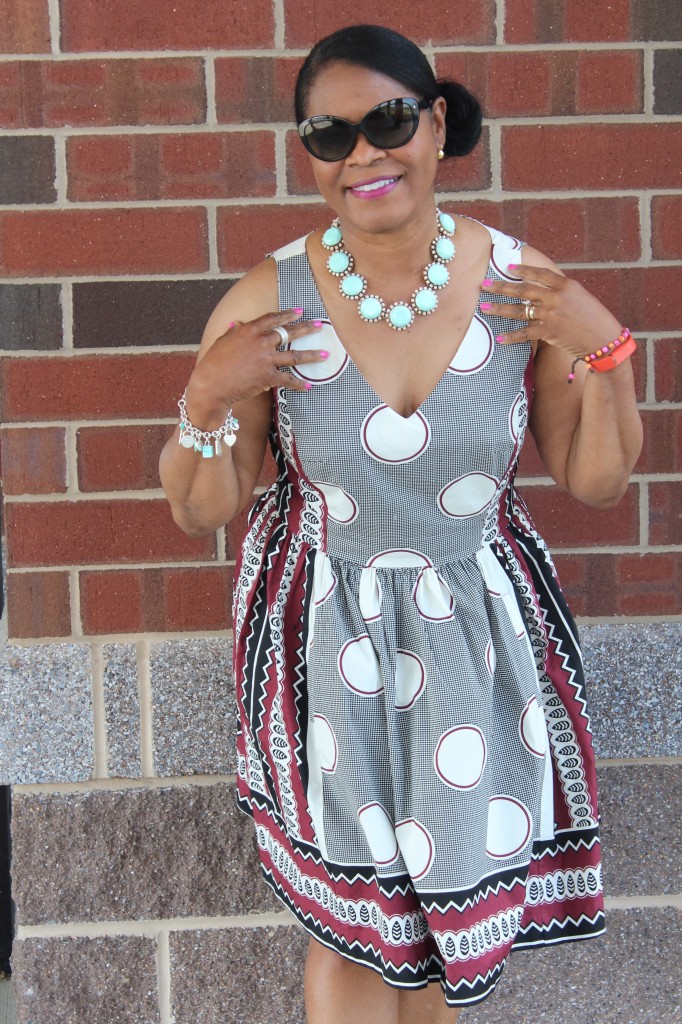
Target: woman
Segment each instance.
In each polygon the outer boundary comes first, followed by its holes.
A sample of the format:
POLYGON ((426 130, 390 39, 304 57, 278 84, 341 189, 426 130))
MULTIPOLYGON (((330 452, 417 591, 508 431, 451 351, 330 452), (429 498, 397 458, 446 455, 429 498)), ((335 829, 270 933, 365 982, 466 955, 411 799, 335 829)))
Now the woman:
POLYGON ((254 817, 264 876, 312 936, 305 975, 309 1024, 455 1022, 461 1007, 481 1000, 494 988, 510 949, 600 934, 603 929, 594 766, 576 633, 548 553, 512 483, 528 423, 548 471, 562 488, 595 508, 616 506, 640 450, 641 436, 629 356, 635 344, 610 312, 538 251, 467 218, 442 215, 434 204, 438 158, 470 152, 480 133, 479 105, 461 85, 439 82, 418 47, 388 29, 355 25, 318 42, 301 69, 296 91, 297 121, 321 193, 337 220, 278 251, 234 285, 210 318, 182 407, 181 431, 162 453, 162 478, 177 523, 191 535, 212 531, 237 515, 253 494, 269 435, 280 477, 252 509, 234 590, 235 668, 241 720, 238 781, 240 806, 254 817), (208 456, 228 442, 222 458, 203 458, 182 448, 195 446, 208 456))

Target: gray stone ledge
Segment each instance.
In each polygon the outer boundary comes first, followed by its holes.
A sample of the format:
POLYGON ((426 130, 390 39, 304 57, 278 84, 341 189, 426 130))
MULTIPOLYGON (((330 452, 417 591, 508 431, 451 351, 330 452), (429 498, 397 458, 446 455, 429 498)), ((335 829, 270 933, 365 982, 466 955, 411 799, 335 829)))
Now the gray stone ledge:
POLYGON ((301 1024, 305 1019, 303 1000, 303 969, 308 940, 306 933, 296 925, 266 928, 178 932, 170 935, 171 999, 175 1024, 254 1024, 301 1024))
POLYGON ((633 766, 600 768, 598 775, 601 817, 601 835, 604 863, 604 886, 608 896, 673 894, 682 892, 682 830, 679 823, 682 810, 682 769, 680 765, 659 766, 633 766))
POLYGON ((150 674, 153 706, 154 766, 158 776, 172 776, 194 774, 228 774, 236 771, 236 746, 237 712, 232 670, 231 641, 226 639, 197 639, 193 640, 169 641, 152 645, 150 652, 150 674))
POLYGON ((94 775, 94 738, 90 646, 85 644, 48 644, 29 647, 5 645, 0 652, 0 706, 3 712, 0 722, 0 783, 69 782, 87 780, 94 775))
POLYGON ((512 955, 495 992, 490 999, 461 1015, 466 1024, 626 1024, 669 1024, 682 1019, 682 915, 676 910, 650 909, 641 910, 611 911, 607 916, 607 933, 600 938, 538 949, 519 951, 512 955))
POLYGON ((16 998, 18 1024, 160 1024, 156 961, 156 941, 142 936, 121 937, 74 938, 70 937, 34 938, 15 941, 11 960, 16 998))
POLYGON ((130 778, 140 778, 142 774, 140 748, 140 707, 137 676, 137 652, 135 644, 108 644, 103 647, 103 683, 108 756, 107 761, 108 774, 113 777, 130 778))
POLYGON ((616 624, 584 626, 579 630, 585 661, 589 705, 597 756, 605 758, 656 756, 676 756, 682 754, 682 623, 667 622, 663 623, 616 624))
POLYGON ((261 879, 252 822, 237 809, 233 785, 218 782, 215 786, 188 786, 62 794, 14 794, 12 822, 13 864, 13 897, 17 906, 17 925, 79 921, 164 919, 193 916, 232 916, 281 910, 281 906, 261 879))

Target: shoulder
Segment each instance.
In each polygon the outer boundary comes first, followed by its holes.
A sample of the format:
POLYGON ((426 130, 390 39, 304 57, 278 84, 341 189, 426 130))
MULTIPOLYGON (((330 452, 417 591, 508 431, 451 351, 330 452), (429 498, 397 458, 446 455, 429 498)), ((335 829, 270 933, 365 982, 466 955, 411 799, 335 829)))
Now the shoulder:
POLYGON ((232 322, 249 322, 269 312, 275 312, 278 308, 278 294, 277 267, 274 259, 266 258, 233 284, 218 303, 211 315, 204 330, 201 343, 201 352, 212 345, 215 340, 226 332, 232 322))

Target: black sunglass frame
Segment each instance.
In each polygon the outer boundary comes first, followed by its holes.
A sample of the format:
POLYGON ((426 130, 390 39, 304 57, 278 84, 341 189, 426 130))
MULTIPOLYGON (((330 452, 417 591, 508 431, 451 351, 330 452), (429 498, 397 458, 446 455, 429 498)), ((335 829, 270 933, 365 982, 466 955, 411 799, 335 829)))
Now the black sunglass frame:
POLYGON ((303 120, 298 126, 299 137, 307 151, 314 157, 325 162, 337 162, 344 159, 354 150, 359 133, 363 133, 370 143, 380 149, 395 149, 407 144, 414 136, 418 128, 421 110, 431 109, 434 100, 425 98, 420 100, 410 97, 399 97, 394 99, 383 101, 371 108, 359 122, 355 123, 333 115, 317 115, 303 120), (380 144, 372 138, 371 131, 367 129, 366 123, 371 116, 382 107, 398 103, 402 103, 410 109, 412 114, 412 124, 410 134, 404 139, 393 145, 380 144), (331 157, 322 156, 311 147, 310 138, 314 133, 308 130, 321 122, 331 122, 337 125, 341 125, 349 129, 349 137, 348 148, 342 155, 331 157))

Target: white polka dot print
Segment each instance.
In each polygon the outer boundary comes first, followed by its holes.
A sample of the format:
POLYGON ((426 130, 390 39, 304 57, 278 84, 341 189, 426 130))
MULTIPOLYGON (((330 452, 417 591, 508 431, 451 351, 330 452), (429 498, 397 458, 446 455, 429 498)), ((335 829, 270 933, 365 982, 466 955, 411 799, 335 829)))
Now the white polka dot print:
POLYGON ((497 795, 490 798, 488 815, 486 852, 491 858, 498 859, 514 856, 522 851, 528 843, 532 829, 532 818, 528 809, 521 801, 509 796, 497 795))
POLYGON ((368 566, 376 568, 405 568, 425 566, 431 566, 430 560, 420 552, 405 548, 400 549, 390 549, 379 552, 366 562, 368 566))
POLYGON ((316 607, 319 607, 325 603, 334 591, 337 585, 337 578, 332 568, 330 560, 324 552, 318 551, 315 558, 313 590, 313 600, 316 607))
POLYGON ((479 514, 490 504, 497 490, 499 481, 485 473, 469 473, 450 482, 441 491, 438 496, 438 506, 444 514, 456 518, 465 518, 479 514))
POLYGON ((423 823, 413 818, 408 818, 396 824, 395 831, 399 848, 408 871, 414 881, 424 877, 430 869, 434 860, 435 845, 432 836, 423 823))
POLYGON ((293 374, 299 378, 314 384, 324 384, 334 380, 342 374, 348 363, 349 358, 330 322, 323 321, 323 327, 315 334, 292 340, 286 347, 292 350, 298 351, 314 349, 325 350, 329 352, 329 356, 323 360, 300 364, 292 369, 293 374))
POLYGON ((479 728, 473 725, 461 725, 446 731, 440 738, 437 745, 434 759, 436 773, 446 785, 456 789, 474 789, 482 778, 487 758, 487 746, 484 734, 479 728))
POLYGON ((370 412, 363 422, 361 430, 361 441, 364 449, 374 460, 385 463, 402 463, 409 462, 417 458, 427 449, 430 439, 430 427, 424 416, 418 411, 408 418, 403 417, 386 405, 382 404, 370 412))
POLYGON ((544 714, 538 698, 534 696, 527 703, 520 717, 519 724, 519 735, 525 747, 533 754, 538 757, 544 757, 547 750, 547 731, 544 714))
POLYGON ((431 622, 442 622, 454 618, 455 598, 435 568, 427 567, 420 573, 414 586, 412 595, 421 617, 431 622))
POLYGON ((375 621, 381 617, 381 610, 382 592, 380 580, 374 567, 365 567, 362 571, 360 581, 358 599, 362 617, 367 622, 375 621))
POLYGON ((466 374, 478 372, 484 368, 492 356, 495 344, 492 332, 486 323, 475 315, 453 359, 448 368, 449 372, 457 374, 466 374))
POLYGON ((345 684, 353 691, 363 696, 373 696, 382 692, 384 688, 379 665, 374 648, 368 634, 364 634, 356 638, 350 640, 342 647, 338 657, 338 664, 339 672, 345 684))
POLYGON ((336 770, 338 755, 338 746, 335 734, 327 718, 320 714, 314 714, 313 719, 314 740, 318 755, 321 771, 330 774, 336 770))
POLYGON ((331 483, 319 481, 312 481, 315 487, 322 491, 326 502, 329 516, 338 523, 349 524, 353 522, 358 514, 357 501, 341 487, 331 483))
POLYGON ((406 650, 398 650, 396 657, 395 684, 396 695, 395 704, 397 710, 404 711, 412 707, 420 696, 425 687, 426 675, 424 664, 418 656, 406 650))
POLYGON ((359 820, 366 837, 373 859, 377 865, 388 865, 397 859, 399 851, 396 833, 391 820, 384 807, 377 801, 366 804, 359 808, 358 813, 359 820))

